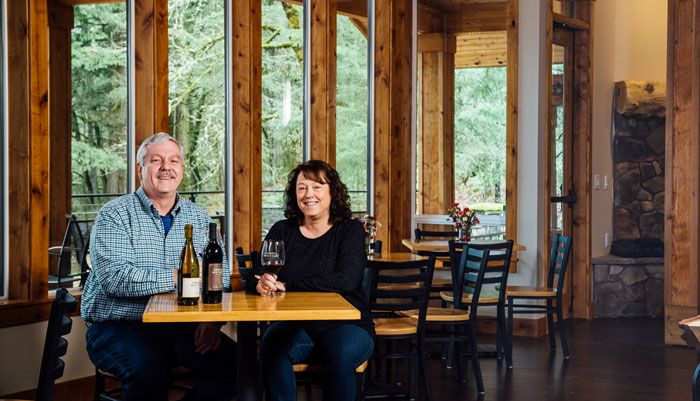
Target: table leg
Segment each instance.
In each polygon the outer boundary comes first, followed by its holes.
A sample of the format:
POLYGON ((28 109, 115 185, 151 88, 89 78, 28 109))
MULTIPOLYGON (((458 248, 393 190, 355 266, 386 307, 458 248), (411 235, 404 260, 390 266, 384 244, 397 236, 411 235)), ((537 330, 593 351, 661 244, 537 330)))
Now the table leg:
POLYGON ((257 401, 257 381, 258 377, 257 358, 256 354, 257 350, 256 340, 257 322, 237 322, 237 337, 238 341, 237 345, 237 381, 238 385, 237 396, 237 401, 257 401))

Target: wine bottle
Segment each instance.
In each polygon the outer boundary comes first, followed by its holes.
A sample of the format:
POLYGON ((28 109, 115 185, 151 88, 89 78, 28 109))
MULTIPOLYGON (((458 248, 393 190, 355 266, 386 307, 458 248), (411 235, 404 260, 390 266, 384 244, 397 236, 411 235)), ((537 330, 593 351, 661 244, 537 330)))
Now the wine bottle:
POLYGON ((209 242, 204 251, 202 262, 202 299, 204 304, 217 304, 222 302, 222 291, 223 287, 222 283, 223 265, 223 254, 222 249, 218 243, 217 238, 217 225, 213 222, 209 224, 209 242))
POLYGON ((199 285, 199 266, 193 243, 192 234, 192 224, 185 224, 185 243, 180 258, 178 282, 178 305, 190 306, 198 304, 200 292, 199 285))

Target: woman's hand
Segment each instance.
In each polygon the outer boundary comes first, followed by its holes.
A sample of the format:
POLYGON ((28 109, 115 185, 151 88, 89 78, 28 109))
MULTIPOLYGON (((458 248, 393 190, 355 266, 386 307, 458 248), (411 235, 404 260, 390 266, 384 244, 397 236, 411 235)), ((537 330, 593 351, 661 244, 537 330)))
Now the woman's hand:
POLYGON ((258 279, 258 283, 256 286, 256 290, 262 295, 268 294, 274 292, 278 289, 277 280, 277 275, 266 273, 261 276, 257 275, 254 277, 258 279))

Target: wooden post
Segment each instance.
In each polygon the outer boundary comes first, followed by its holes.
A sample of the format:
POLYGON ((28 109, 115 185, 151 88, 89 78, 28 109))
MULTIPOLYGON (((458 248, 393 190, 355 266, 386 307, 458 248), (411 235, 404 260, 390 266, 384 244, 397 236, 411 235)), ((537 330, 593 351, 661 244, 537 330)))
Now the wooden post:
MULTIPOLYGON (((262 105, 262 33, 261 4, 260 0, 229 0, 233 9, 233 20, 231 25, 233 41, 232 63, 233 77, 232 109, 233 127, 233 166, 231 170, 233 177, 233 218, 234 224, 232 228, 234 247, 241 247, 247 252, 260 247, 262 227, 262 127, 261 123, 262 105)), ((240 273, 236 279, 240 280, 240 273)))
MULTIPOLYGON (((507 0, 507 20, 506 33, 507 37, 506 106, 506 234, 506 238, 511 239, 518 244, 517 231, 517 214, 518 152, 518 76, 519 20, 519 0, 507 0)), ((517 260, 511 264, 511 271, 517 271, 517 260)))
POLYGON ((311 125, 311 158, 323 160, 334 166, 336 162, 336 37, 337 13, 336 0, 311 0, 310 4, 312 8, 311 41, 311 125))
POLYGON ((398 252, 404 250, 400 240, 411 237, 411 217, 414 212, 414 206, 411 201, 411 125, 412 79, 411 73, 412 41, 411 27, 412 15, 412 0, 378 0, 376 4, 375 61, 375 199, 375 215, 382 224, 378 234, 379 239, 384 241, 385 252, 398 252))
POLYGON ((72 138, 71 121, 72 89, 71 58, 71 30, 73 26, 73 7, 58 4, 54 2, 49 2, 49 47, 50 89, 49 106, 50 110, 49 139, 50 158, 49 175, 50 186, 49 243, 53 245, 61 244, 66 227, 65 214, 71 211, 72 176, 71 171, 71 142, 72 138))
POLYGON ((700 310, 698 300, 700 286, 698 268, 700 245, 698 229, 700 225, 698 188, 700 167, 700 73, 700 33, 697 28, 700 15, 700 3, 684 0, 670 0, 668 12, 668 44, 666 144, 665 232, 664 236, 665 282, 664 307, 665 319, 665 343, 670 344, 685 344, 680 337, 679 321, 697 315, 700 310))
POLYGON ((456 47, 456 36, 449 34, 434 33, 418 35, 418 55, 420 87, 421 92, 418 107, 418 114, 421 118, 418 128, 420 140, 419 144, 421 157, 419 161, 420 171, 418 175, 418 193, 420 208, 419 213, 428 214, 444 214, 449 205, 454 201, 454 62, 456 47))

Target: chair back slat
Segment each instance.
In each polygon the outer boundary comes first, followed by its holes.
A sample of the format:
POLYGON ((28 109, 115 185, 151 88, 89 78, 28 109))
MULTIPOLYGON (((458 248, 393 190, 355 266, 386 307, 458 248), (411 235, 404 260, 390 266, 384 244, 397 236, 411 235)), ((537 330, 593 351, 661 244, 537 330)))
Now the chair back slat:
POLYGON ((64 368, 64 362, 59 358, 66 354, 68 343, 62 336, 66 335, 70 332, 72 325, 72 320, 67 315, 75 311, 77 304, 76 299, 72 296, 63 288, 58 288, 52 306, 47 327, 47 332, 43 352, 39 378, 37 389, 37 400, 42 401, 52 400, 54 381, 62 376, 64 368))
POLYGON ((420 334, 424 326, 434 269, 435 259, 431 257, 425 260, 398 262, 390 262, 378 260, 370 260, 367 265, 369 276, 369 309, 373 317, 386 317, 397 318, 402 316, 394 312, 418 310, 419 314, 417 328, 420 334))
POLYGON ((238 270, 241 275, 241 280, 244 287, 248 278, 250 274, 251 269, 253 265, 253 258, 255 255, 259 255, 259 253, 255 251, 247 254, 243 251, 242 247, 237 247, 235 250, 235 255, 236 261, 238 265, 238 270))
POLYGON ((414 231, 415 240, 419 240, 428 238, 437 239, 453 239, 458 235, 458 231, 440 231, 422 230, 417 227, 414 231))
POLYGON ((568 263, 572 245, 572 237, 560 235, 558 232, 553 235, 550 256, 547 285, 550 288, 555 288, 558 294, 562 293, 565 280, 564 279, 568 263))
POLYGON ((470 318, 475 318, 488 260, 489 249, 482 250, 471 247, 468 243, 459 244, 462 248, 460 261, 458 265, 456 274, 457 280, 454 286, 454 309, 470 309, 470 318), (465 304, 462 298, 465 293, 471 295, 471 300, 469 304, 465 304))
POLYGON ((475 249, 489 249, 489 253, 487 266, 483 283, 488 285, 495 284, 498 289, 498 303, 505 306, 506 291, 507 283, 514 244, 512 240, 505 241, 471 244, 475 249))

